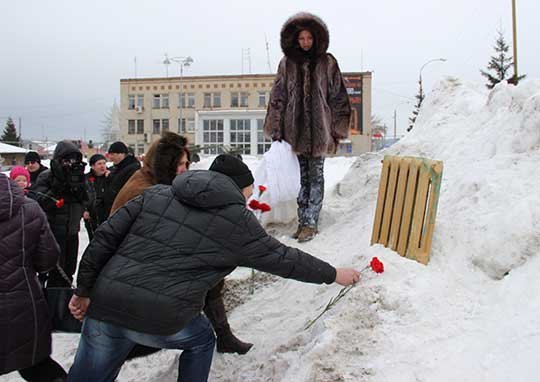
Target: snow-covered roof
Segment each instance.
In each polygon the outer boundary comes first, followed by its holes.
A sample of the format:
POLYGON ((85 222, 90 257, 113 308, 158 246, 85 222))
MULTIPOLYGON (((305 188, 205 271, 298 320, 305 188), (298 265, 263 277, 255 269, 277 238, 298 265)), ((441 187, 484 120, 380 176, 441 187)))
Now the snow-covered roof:
POLYGON ((22 153, 24 154, 28 152, 26 149, 11 145, 0 142, 0 154, 13 154, 22 153))

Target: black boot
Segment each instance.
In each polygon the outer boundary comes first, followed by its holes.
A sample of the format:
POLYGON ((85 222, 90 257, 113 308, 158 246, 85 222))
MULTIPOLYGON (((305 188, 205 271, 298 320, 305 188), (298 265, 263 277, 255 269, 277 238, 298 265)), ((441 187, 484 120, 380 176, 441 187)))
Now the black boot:
POLYGON ((237 353, 242 355, 247 353, 251 348, 254 345, 250 343, 245 343, 238 339, 232 332, 228 323, 223 300, 220 296, 219 298, 211 299, 212 300, 207 299, 206 304, 203 311, 210 321, 216 333, 217 339, 217 351, 220 353, 237 353))

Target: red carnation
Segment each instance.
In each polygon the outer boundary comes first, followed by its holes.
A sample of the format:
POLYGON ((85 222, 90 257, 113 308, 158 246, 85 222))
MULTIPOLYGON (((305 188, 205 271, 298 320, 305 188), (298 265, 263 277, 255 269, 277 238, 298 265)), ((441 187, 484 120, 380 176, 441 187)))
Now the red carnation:
POLYGON ((384 271, 384 266, 382 262, 376 257, 373 257, 370 263, 370 265, 372 269, 375 273, 383 273, 384 271))
POLYGON ((269 205, 265 203, 259 203, 259 209, 263 212, 267 212, 271 210, 271 209, 270 205, 269 205))
POLYGON ((260 209, 260 204, 258 200, 254 199, 252 199, 248 204, 251 209, 254 210, 260 209))
POLYGON ((259 185, 258 188, 261 194, 266 191, 267 188, 263 185, 259 185))
POLYGON ((65 202, 63 198, 62 198, 58 200, 57 199, 55 203, 57 208, 59 208, 63 207, 65 202))
POLYGON ((89 182, 93 183, 95 181, 95 177, 92 176, 88 178, 89 182))

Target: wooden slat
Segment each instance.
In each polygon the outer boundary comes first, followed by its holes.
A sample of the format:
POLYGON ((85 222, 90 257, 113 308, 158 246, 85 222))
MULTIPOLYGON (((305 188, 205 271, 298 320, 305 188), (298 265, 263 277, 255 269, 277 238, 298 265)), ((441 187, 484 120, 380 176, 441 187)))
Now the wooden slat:
POLYGON ((443 163, 438 161, 431 164, 430 175, 430 198, 428 204, 427 219, 424 223, 424 227, 421 242, 421 247, 416 257, 419 262, 423 264, 427 264, 429 260, 429 255, 431 250, 433 233, 434 232, 435 220, 440 192, 441 180, 442 177, 443 163))
POLYGON ((405 200, 405 192, 407 184, 409 168, 411 162, 411 158, 404 158, 400 161, 396 194, 390 232, 390 236, 388 246, 393 250, 397 250, 399 236, 401 224, 403 208, 405 200))
POLYGON ((406 254, 410 231, 410 228, 413 211, 415 197, 416 185, 419 170, 417 160, 412 159, 409 168, 409 174, 406 191, 405 201, 404 205, 397 250, 401 256, 405 256, 406 254))
POLYGON ((390 156, 385 156, 382 167, 376 209, 373 228, 371 242, 372 245, 379 242, 380 232, 385 199, 388 180, 390 160, 390 156))
POLYGON ((430 173, 423 168, 424 164, 420 161, 419 165, 420 169, 419 174, 419 179, 417 188, 413 218, 412 220, 411 233, 408 246, 407 257, 415 259, 420 249, 420 240, 426 212, 428 191, 430 180, 430 173))
POLYGON ((393 156, 390 160, 390 173, 387 188, 382 222, 380 235, 379 239, 379 243, 383 244, 384 246, 388 246, 388 241, 390 229, 390 223, 392 218, 394 199, 396 188, 397 177, 399 166, 399 158, 393 156))

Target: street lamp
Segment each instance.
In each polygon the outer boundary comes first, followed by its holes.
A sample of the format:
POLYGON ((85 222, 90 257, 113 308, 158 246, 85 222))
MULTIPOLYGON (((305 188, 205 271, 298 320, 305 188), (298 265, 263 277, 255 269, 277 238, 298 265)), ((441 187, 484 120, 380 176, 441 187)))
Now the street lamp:
MULTIPOLYGON (((184 100, 184 106, 182 103, 182 90, 183 68, 186 67, 190 67, 193 62, 193 60, 191 56, 184 57, 182 56, 180 57, 175 57, 171 58, 171 61, 178 63, 180 72, 180 87, 179 98, 180 102, 179 109, 179 124, 180 122, 179 130, 181 129, 182 119, 182 110, 185 105, 186 102, 184 100)), ((187 130, 187 120, 186 122, 186 132, 187 130)))
POLYGON ((426 66, 431 63, 436 62, 444 62, 447 60, 444 58, 435 58, 437 59, 433 59, 429 60, 423 64, 420 70, 419 75, 419 94, 423 101, 424 96, 423 92, 422 79, 422 72, 425 67, 426 66))
POLYGON ((429 60, 422 65, 419 72, 419 93, 416 97, 417 99, 417 103, 415 106, 416 108, 414 112, 413 110, 413 115, 414 116, 409 119, 411 123, 410 124, 408 129, 407 127, 407 131, 410 131, 413 127, 417 115, 420 109, 422 103, 425 96, 423 92, 422 73, 423 69, 429 64, 435 62, 443 62, 448 61, 444 58, 437 58, 429 60))

